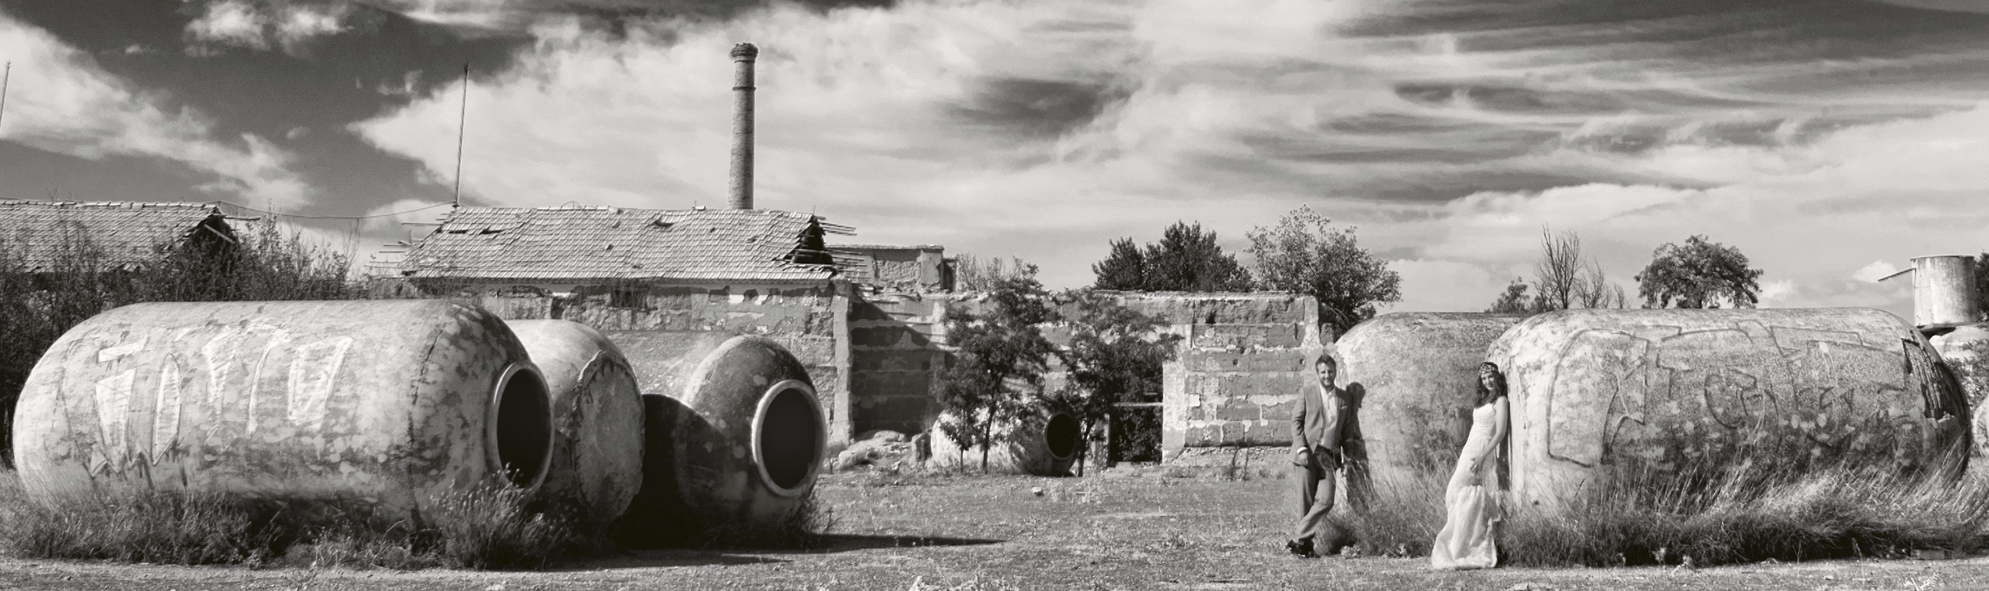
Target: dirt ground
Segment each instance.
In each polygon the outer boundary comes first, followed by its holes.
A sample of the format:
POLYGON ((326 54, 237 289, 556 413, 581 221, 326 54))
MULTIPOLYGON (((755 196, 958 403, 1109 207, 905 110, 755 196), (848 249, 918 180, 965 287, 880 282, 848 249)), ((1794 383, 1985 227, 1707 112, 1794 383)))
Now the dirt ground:
POLYGON ((829 547, 808 551, 644 551, 568 564, 548 572, 393 571, 291 568, 260 569, 109 564, 0 558, 0 589, 189 591, 215 589, 359 590, 372 589, 511 591, 574 589, 994 590, 999 589, 1481 589, 1485 590, 1666 589, 1989 589, 1989 556, 1937 561, 1875 560, 1748 565, 1716 568, 1512 569, 1466 572, 1431 572, 1423 559, 1347 558, 1298 559, 1282 553, 1280 539, 1288 527, 1292 481, 1272 478, 1241 481, 1169 477, 1162 471, 1114 470, 1101 477, 1056 479, 1008 476, 903 478, 869 474, 828 475, 817 492, 835 513, 829 547))

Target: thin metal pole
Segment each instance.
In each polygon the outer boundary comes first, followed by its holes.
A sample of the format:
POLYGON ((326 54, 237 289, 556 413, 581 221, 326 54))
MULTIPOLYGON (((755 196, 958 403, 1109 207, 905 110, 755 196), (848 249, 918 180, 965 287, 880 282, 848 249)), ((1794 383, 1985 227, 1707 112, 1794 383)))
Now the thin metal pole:
POLYGON ((466 117, 467 97, 469 85, 469 64, 465 63, 463 73, 463 93, 461 110, 459 114, 459 130, 458 159, 455 176, 455 195, 452 207, 460 208, 460 201, 461 170, 463 155, 463 143, 466 124, 466 117))
POLYGON ((4 109, 6 92, 7 86, 11 76, 11 63, 10 61, 5 64, 5 70, 4 74, 0 74, 0 117, 4 117, 4 109))

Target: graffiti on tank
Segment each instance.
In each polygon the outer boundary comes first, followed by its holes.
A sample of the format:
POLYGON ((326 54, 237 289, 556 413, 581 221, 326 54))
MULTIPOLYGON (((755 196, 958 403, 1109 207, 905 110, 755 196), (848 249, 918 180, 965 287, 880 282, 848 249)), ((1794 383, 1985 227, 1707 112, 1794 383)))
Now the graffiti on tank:
POLYGON ((1545 397, 1550 410, 1546 452, 1554 459, 1584 466, 1641 461, 1660 468, 1680 468, 1730 455, 1763 444, 1779 445, 1772 457, 1801 464, 1852 455, 1882 454, 1906 460, 1921 456, 1923 426, 1915 415, 1931 418, 1960 414, 1951 400, 1961 396, 1939 380, 1914 380, 1912 374, 1939 370, 1939 361, 1916 342, 1869 344, 1858 333, 1769 326, 1749 322, 1736 327, 1685 332, 1676 327, 1582 331, 1561 349, 1545 397), (1912 409, 1905 388, 1920 387, 1924 409, 1912 409))

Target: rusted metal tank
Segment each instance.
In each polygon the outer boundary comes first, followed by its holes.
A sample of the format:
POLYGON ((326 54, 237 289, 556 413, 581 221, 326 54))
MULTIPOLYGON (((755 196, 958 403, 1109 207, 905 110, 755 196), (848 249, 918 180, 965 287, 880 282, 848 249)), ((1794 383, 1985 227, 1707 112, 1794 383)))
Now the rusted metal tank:
POLYGON ((622 539, 633 544, 676 541, 716 526, 751 529, 776 525, 796 514, 812 491, 826 450, 827 420, 805 368, 787 349, 767 338, 706 332, 627 331, 608 334, 627 353, 642 385, 646 430, 643 488, 621 522, 622 539))
POLYGON ((1914 324, 1919 327, 1948 326, 1977 322, 1981 319, 1975 296, 1975 258, 1967 255, 1937 255, 1914 258, 1913 278, 1915 299, 1914 324))
POLYGON ((1477 384, 1478 366, 1484 361, 1487 346, 1526 317, 1521 315, 1461 313, 1395 313, 1378 316, 1353 327, 1334 344, 1340 386, 1350 392, 1359 392, 1358 420, 1371 475, 1377 479, 1402 479, 1417 474, 1432 476, 1440 483, 1451 473, 1469 430, 1477 384))
POLYGON ((1954 378, 1919 332, 1894 315, 1871 308, 1827 309, 1657 310, 1570 310, 1538 315, 1511 328, 1489 347, 1486 357, 1506 371, 1511 394, 1510 469, 1513 491, 1526 501, 1555 503, 1621 468, 1693 478, 1743 466, 1802 472, 1840 463, 1893 468, 1905 473, 1961 469, 1966 463, 1968 409, 1954 378))
MULTIPOLYGON (((1019 473, 1043 476, 1069 476, 1083 440, 1076 418, 1066 413, 1046 410, 1028 416, 1019 421, 995 426, 995 435, 1000 441, 988 453, 988 471, 996 473, 1019 473)), ((962 467, 977 471, 981 465, 981 448, 976 446, 963 450, 942 428, 952 420, 950 414, 942 413, 928 432, 931 454, 927 461, 928 466, 938 468, 962 467)))
POLYGON ((521 344, 503 322, 478 307, 431 301, 152 303, 115 308, 83 322, 60 337, 33 369, 21 393, 14 425, 15 456, 25 491, 42 504, 129 489, 181 489, 305 501, 362 502, 404 516, 446 491, 490 482, 503 473, 522 488, 535 489, 545 476, 552 435, 545 383, 521 344))
POLYGON ((545 377, 550 399, 554 437, 552 451, 539 497, 574 511, 586 523, 606 523, 620 517, 641 488, 644 433, 642 400, 631 366, 618 347, 597 331, 579 323, 562 320, 506 320, 545 377))

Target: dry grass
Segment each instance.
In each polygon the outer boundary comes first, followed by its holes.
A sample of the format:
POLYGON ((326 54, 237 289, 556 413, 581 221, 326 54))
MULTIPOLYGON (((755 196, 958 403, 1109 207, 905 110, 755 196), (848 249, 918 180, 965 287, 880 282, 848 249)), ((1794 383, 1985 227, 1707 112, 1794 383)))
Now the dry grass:
MULTIPOLYGON (((1974 470, 1957 480, 1942 476, 1906 477, 1887 470, 1841 468, 1783 477, 1743 469, 1730 472, 1706 486, 1692 486, 1649 473, 1630 473, 1573 496, 1561 510, 1517 506, 1501 527, 1499 541, 1503 564, 1522 566, 1714 565, 1766 561, 1797 561, 1832 558, 1898 558, 1920 549, 1966 556, 1982 548, 1989 537, 1989 470, 1974 470)), ((1336 514, 1337 523, 1354 531, 1363 555, 1427 556, 1430 542, 1444 522, 1442 482, 1430 474, 1404 482, 1379 482, 1366 511, 1336 514)))
POLYGON ((46 506, 27 501, 13 472, 0 473, 0 543, 14 556, 30 558, 101 559, 136 563, 273 565, 410 569, 440 566, 477 569, 543 568, 554 558, 573 555, 586 548, 565 520, 529 509, 525 492, 514 487, 490 488, 446 493, 434 499, 423 522, 380 519, 366 505, 317 502, 291 503, 220 494, 150 491, 99 498, 73 499, 46 506))

